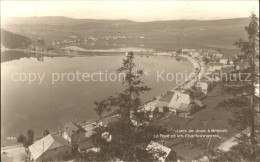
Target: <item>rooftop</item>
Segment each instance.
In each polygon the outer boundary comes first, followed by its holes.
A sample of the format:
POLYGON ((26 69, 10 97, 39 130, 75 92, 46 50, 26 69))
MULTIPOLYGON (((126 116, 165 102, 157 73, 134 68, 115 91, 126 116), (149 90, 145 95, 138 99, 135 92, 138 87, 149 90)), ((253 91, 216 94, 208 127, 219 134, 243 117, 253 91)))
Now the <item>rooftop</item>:
POLYGON ((208 64, 210 65, 208 66, 222 66, 224 64, 216 62, 212 62, 208 64))
POLYGON ((156 142, 152 141, 151 141, 149 145, 147 146, 146 150, 151 153, 153 153, 153 156, 157 157, 160 162, 164 162, 170 153, 171 151, 171 149, 156 142), (165 153, 164 154, 163 156, 161 155, 160 157, 161 152, 165 153))
POLYGON ((159 100, 159 101, 166 102, 170 102, 175 92, 169 91, 167 91, 167 92, 163 94, 159 100))
POLYGON ((170 102, 169 107, 183 111, 188 111, 189 107, 190 104, 192 99, 190 95, 190 94, 179 92, 175 92, 175 93, 171 101, 170 102))
POLYGON ((67 136, 71 136, 78 131, 85 131, 82 127, 73 122, 68 123, 70 124, 65 125, 64 132, 65 132, 69 135, 67 136))
POLYGON ((36 142, 30 146, 29 145, 29 149, 32 155, 35 160, 39 158, 42 154, 48 150, 54 149, 59 147, 66 146, 71 147, 66 140, 60 137, 49 134, 36 142))

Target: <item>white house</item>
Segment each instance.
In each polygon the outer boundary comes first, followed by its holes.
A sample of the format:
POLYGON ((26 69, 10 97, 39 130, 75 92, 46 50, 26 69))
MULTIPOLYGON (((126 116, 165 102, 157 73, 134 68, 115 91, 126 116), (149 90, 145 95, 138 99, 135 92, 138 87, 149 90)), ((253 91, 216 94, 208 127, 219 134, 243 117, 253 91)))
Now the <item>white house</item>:
POLYGON ((228 63, 228 59, 220 59, 219 63, 221 63, 225 65, 229 64, 228 63))
POLYGON ((111 142, 112 140, 112 135, 111 134, 107 132, 103 132, 101 136, 103 137, 101 138, 104 138, 107 142, 111 142))
POLYGON ((215 54, 214 55, 213 53, 212 58, 219 59, 223 58, 223 54, 217 53, 215 54))
POLYGON ((91 136, 94 132, 95 126, 96 128, 98 124, 94 123, 90 123, 92 124, 85 125, 84 128, 86 130, 85 135, 86 138, 91 136))
POLYGON ((151 101, 153 102, 149 102, 145 104, 144 105, 144 112, 150 112, 148 111, 153 112, 155 110, 157 102, 155 101, 151 101))
POLYGON ((191 51, 188 49, 182 49, 182 53, 189 53, 191 51))
POLYGON ((185 117, 186 115, 190 115, 192 110, 193 109, 195 105, 192 103, 192 99, 190 95, 190 94, 183 90, 179 91, 176 91, 174 94, 174 95, 169 104, 169 109, 174 112, 176 112, 174 113, 180 112, 184 113, 185 117))
POLYGON ((200 57, 200 53, 198 52, 194 52, 193 54, 192 52, 192 57, 195 58, 199 58, 200 57))
POLYGON ((208 83, 206 82, 198 81, 198 83, 197 81, 195 85, 196 87, 197 88, 201 90, 201 92, 203 92, 205 94, 209 93, 208 92, 208 83))
POLYGON ((72 153, 72 148, 70 144, 64 139, 60 137, 49 134, 50 135, 48 135, 37 141, 29 147, 29 159, 32 161, 38 162, 49 161, 61 161, 66 159, 70 157, 72 153))
POLYGON ((223 65, 222 63, 209 63, 208 72, 215 72, 217 70, 221 70, 221 69, 223 65))
POLYGON ((260 97, 259 90, 259 86, 260 88, 259 84, 260 83, 256 84, 255 85, 255 96, 260 97))

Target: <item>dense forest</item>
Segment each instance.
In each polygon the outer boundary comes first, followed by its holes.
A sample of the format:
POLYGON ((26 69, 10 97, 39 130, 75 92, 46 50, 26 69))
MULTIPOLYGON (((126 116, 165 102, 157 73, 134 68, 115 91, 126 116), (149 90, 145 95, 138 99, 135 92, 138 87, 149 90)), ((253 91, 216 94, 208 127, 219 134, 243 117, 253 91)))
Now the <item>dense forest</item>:
POLYGON ((1 46, 2 44, 5 48, 14 49, 18 48, 22 49, 28 47, 32 42, 32 40, 24 36, 18 35, 10 32, 3 29, 1 29, 1 46))

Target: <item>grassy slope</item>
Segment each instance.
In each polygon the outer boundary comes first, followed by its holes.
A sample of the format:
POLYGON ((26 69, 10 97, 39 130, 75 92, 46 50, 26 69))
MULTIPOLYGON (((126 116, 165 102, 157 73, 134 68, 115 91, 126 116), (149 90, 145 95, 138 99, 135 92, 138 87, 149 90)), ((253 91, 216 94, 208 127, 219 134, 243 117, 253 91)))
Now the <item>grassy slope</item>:
POLYGON ((197 157, 202 153, 206 151, 208 145, 209 148, 213 148, 217 146, 222 142, 230 138, 233 134, 237 132, 235 129, 230 126, 228 120, 232 118, 232 113, 229 111, 222 108, 217 108, 218 103, 222 102, 230 96, 226 94, 222 97, 219 87, 217 87, 211 92, 213 95, 204 99, 203 102, 207 107, 193 114, 194 118, 182 118, 174 116, 166 119, 158 121, 154 123, 159 123, 166 126, 168 130, 173 130, 180 129, 184 130, 195 129, 228 129, 228 132, 224 133, 218 133, 222 137, 221 139, 215 138, 197 138, 197 145, 194 145, 194 140, 191 138, 163 139, 166 145, 175 151, 180 157, 187 158, 188 162, 197 157))

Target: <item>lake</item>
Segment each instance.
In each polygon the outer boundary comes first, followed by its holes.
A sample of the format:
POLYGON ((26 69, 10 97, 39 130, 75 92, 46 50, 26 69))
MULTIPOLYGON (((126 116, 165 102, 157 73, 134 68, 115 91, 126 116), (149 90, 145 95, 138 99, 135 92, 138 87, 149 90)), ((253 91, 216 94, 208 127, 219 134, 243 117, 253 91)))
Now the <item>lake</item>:
MULTIPOLYGON (((36 135, 42 135, 45 129, 52 131, 61 130, 66 123, 71 121, 78 122, 93 120, 97 118, 97 114, 93 111, 94 105, 94 101, 99 101, 123 90, 122 81, 92 81, 71 81, 65 80, 52 83, 53 73, 61 74, 62 73, 76 73, 76 72, 93 74, 100 71, 109 74, 114 72, 121 66, 124 55, 111 55, 75 57, 47 57, 37 58, 27 56, 21 53, 22 58, 16 58, 19 53, 15 52, 15 59, 1 60, 1 77, 2 89, 1 106, 2 146, 15 141, 6 139, 9 137, 16 137, 21 134, 26 134, 27 129, 33 129, 36 135), (35 81, 29 84, 27 81, 17 81, 18 75, 23 73, 25 75, 37 73, 41 75, 45 74, 44 78, 41 83, 35 81), (12 79, 16 73, 15 80, 12 79)), ((185 60, 177 60, 174 58, 166 56, 152 56, 148 57, 135 56, 135 63, 138 69, 142 69, 148 71, 147 75, 144 79, 144 83, 153 89, 149 92, 142 95, 143 102, 159 95, 176 86, 176 81, 157 81, 157 73, 163 71, 173 73, 188 73, 192 72, 193 68, 192 64, 185 60)), ((9 50, 8 55, 13 55, 9 50)), ((2 53, 2 57, 7 54, 2 53)))

